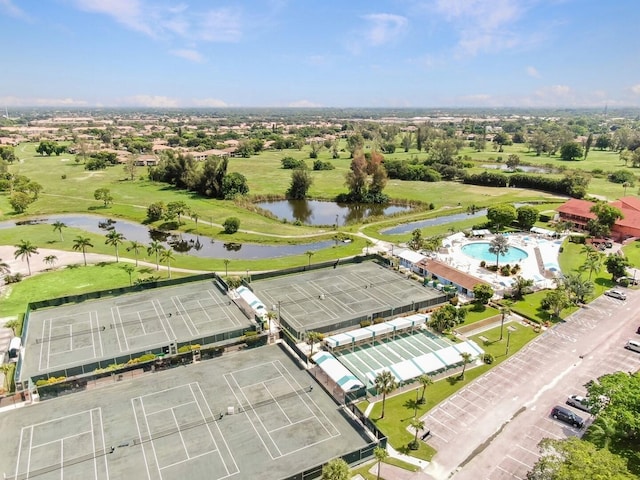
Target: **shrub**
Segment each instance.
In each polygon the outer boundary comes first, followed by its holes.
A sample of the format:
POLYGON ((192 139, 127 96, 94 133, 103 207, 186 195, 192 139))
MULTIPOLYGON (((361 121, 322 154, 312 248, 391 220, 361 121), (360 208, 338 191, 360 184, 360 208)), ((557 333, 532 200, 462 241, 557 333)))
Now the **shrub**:
POLYGON ((492 364, 494 361, 494 357, 493 355, 489 353, 485 353, 483 357, 483 359, 484 363, 488 364, 492 364))
POLYGON ((7 285, 8 284, 17 283, 23 280, 24 276, 24 275, 18 272, 19 273, 5 275, 4 280, 7 285))
POLYGON ((372 325, 373 322, 370 320, 363 320, 359 322, 360 327, 363 328, 367 327, 372 325))
POLYGON ((485 268, 486 266, 486 261, 482 260, 480 263, 480 267, 485 268))
POLYGON ((240 224, 240 220, 236 217, 230 217, 225 220, 223 224, 224 230, 225 233, 230 234, 236 233, 238 231, 240 224))
POLYGON ((281 160, 281 164, 283 169, 305 169, 308 167, 307 166, 304 160, 298 160, 291 157, 286 157, 282 159, 281 160))

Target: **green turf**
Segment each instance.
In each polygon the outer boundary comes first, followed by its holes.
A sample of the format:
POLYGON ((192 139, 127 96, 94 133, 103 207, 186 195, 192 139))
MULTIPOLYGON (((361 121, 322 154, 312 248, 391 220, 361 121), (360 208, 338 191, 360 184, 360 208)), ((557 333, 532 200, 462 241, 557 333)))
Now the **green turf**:
POLYGON ((475 323, 499 314, 499 311, 493 307, 483 306, 483 308, 479 309, 475 306, 470 307, 466 308, 467 314, 463 323, 459 324, 457 328, 475 323))

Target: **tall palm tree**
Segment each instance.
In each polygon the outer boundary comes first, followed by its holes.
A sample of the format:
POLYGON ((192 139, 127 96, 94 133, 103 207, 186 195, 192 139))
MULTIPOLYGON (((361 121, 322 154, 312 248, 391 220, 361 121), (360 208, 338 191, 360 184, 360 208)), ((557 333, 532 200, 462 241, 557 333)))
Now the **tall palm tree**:
POLYGON ((123 243, 125 239, 124 235, 118 232, 114 229, 109 231, 106 236, 105 244, 114 246, 116 255, 116 260, 119 264, 119 245, 123 243))
POLYGON ((593 250, 587 257, 584 263, 581 268, 582 269, 588 271, 589 275, 588 280, 590 281, 593 273, 597 273, 602 269, 603 263, 603 255, 593 250))
POLYGON ((228 277, 228 266, 230 262, 230 260, 228 259, 224 259, 223 261, 225 265, 225 277, 228 277))
POLYGON ((67 225, 61 221, 57 221, 52 224, 54 231, 58 231, 60 236, 60 241, 63 241, 63 235, 62 230, 67 227, 67 225))
POLYGON ((16 246, 15 244, 16 249, 14 253, 16 259, 20 258, 21 259, 26 260, 28 268, 29 275, 31 275, 30 261, 30 257, 35 254, 39 254, 37 247, 33 245, 30 241, 26 240, 21 240, 16 246))
POLYGON ((305 252, 305 253, 308 257, 308 266, 310 266, 311 261, 311 257, 316 253, 315 252, 310 250, 305 252))
POLYGON ((58 260, 57 256, 53 255, 48 255, 43 258, 43 261, 48 265, 50 269, 53 269, 54 266, 56 261, 58 260))
POLYGON ((92 248, 93 246, 89 237, 77 236, 73 241, 73 247, 72 245, 73 250, 82 252, 84 260, 84 266, 87 266, 86 253, 87 248, 92 248))
POLYGON ((314 331, 311 331, 307 333, 307 340, 310 345, 310 352, 309 357, 313 357, 313 352, 314 344, 317 342, 321 341, 324 337, 322 333, 314 331))
POLYGON ((395 378, 389 370, 384 370, 375 377, 374 383, 376 390, 379 394, 382 394, 382 410, 380 418, 384 418, 385 408, 386 396, 395 390, 398 386, 395 378))
POLYGON ((425 402, 425 392, 427 387, 433 384, 433 380, 432 379, 429 375, 425 374, 424 374, 417 378, 422 387, 422 393, 421 398, 418 403, 420 404, 424 404, 425 402))
POLYGON ((411 420, 410 424, 413 429, 414 429, 415 433, 414 441, 411 443, 413 444, 410 448, 417 450, 419 446, 418 443, 418 434, 420 430, 424 428, 424 422, 419 418, 415 417, 411 420))
POLYGON ((175 260, 175 257, 172 250, 170 249, 166 249, 162 248, 164 249, 160 252, 160 259, 162 262, 167 264, 168 270, 168 278, 171 279, 171 261, 175 260))
POLYGON ((166 249, 164 247, 159 241, 155 240, 150 243, 147 249, 147 253, 150 255, 155 255, 156 261, 156 270, 159 270, 159 256, 162 251, 166 249))
POLYGON ((377 480, 380 480, 380 472, 381 462, 385 460, 388 456, 388 453, 386 449, 378 446, 374 448, 374 455, 377 461, 377 480))
POLYGON ((508 240, 505 236, 501 235, 496 235, 490 242, 488 251, 491 253, 496 255, 496 268, 500 267, 499 266, 499 255, 505 256, 509 249, 508 240))
POLYGON ((472 356, 469 352, 463 352, 459 355, 461 355, 463 362, 463 369, 461 373, 460 378, 463 379, 465 378, 465 372, 467 364, 470 363, 472 356))
POLYGON ((140 252, 144 246, 142 243, 135 241, 130 241, 130 245, 131 246, 127 247, 127 251, 134 251, 135 263, 136 268, 138 265, 138 257, 140 252))
POLYGON ((2 388, 6 393, 10 388, 10 378, 9 373, 12 368, 13 368, 13 364, 11 363, 3 363, 5 364, 0 364, 0 372, 2 372, 4 377, 4 382, 2 386, 2 388))

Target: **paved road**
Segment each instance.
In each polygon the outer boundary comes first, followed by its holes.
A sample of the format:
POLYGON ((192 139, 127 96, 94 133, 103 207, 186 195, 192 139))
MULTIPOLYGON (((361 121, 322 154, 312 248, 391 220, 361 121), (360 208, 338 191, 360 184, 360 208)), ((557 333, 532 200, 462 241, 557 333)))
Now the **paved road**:
POLYGON ((563 404, 567 396, 573 393, 584 394, 586 382, 603 374, 618 371, 635 371, 640 369, 640 354, 625 350, 623 346, 627 339, 634 338, 636 329, 640 323, 640 291, 628 291, 628 300, 624 302, 603 296, 572 315, 563 323, 549 330, 510 359, 466 387, 431 411, 423 419, 433 435, 429 442, 439 451, 434 460, 424 471, 432 478, 440 480, 452 477, 456 480, 499 479, 523 478, 538 458, 537 444, 544 437, 563 438, 584 433, 551 419, 548 414, 554 405, 563 404))

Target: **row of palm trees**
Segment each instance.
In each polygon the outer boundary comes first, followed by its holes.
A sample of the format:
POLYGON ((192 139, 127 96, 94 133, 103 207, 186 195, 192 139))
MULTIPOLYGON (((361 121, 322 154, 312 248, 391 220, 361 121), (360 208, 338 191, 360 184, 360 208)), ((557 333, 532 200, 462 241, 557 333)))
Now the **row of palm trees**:
MULTIPOLYGON (((159 270, 159 266, 160 262, 167 264, 169 278, 171 278, 171 262, 176 260, 172 250, 164 247, 159 241, 153 241, 146 249, 148 255, 155 256, 156 270, 159 270)), ((26 261, 29 275, 32 274, 30 263, 31 256, 39 254, 38 249, 33 243, 28 240, 21 240, 15 247, 15 258, 26 261)), ((72 250, 79 251, 83 254, 84 265, 87 266, 87 250, 94 247, 89 237, 77 236, 73 241, 72 250)), ((118 232, 115 229, 108 232, 106 236, 105 244, 113 246, 115 250, 116 260, 119 264, 119 247, 126 239, 123 234, 118 232)), ((126 249, 133 252, 135 257, 135 265, 138 266, 139 254, 145 247, 142 243, 135 241, 130 241, 130 246, 126 249)), ((49 255, 43 259, 50 267, 54 266, 58 258, 54 255, 49 255)), ((66 225, 61 222, 55 222, 53 228, 59 231, 62 239, 62 230, 66 225)), ((0 260, 0 272, 5 273, 9 273, 9 265, 0 260)))

